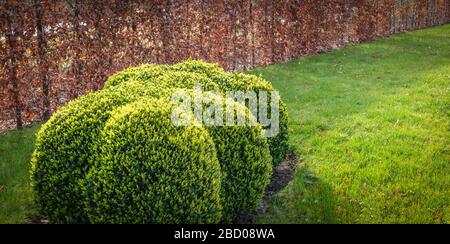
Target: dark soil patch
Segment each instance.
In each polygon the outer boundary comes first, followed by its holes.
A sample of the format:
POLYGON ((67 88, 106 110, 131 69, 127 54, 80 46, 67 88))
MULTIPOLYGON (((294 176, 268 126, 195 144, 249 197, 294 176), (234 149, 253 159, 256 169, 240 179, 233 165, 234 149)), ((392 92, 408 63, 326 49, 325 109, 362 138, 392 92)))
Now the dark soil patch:
POLYGON ((49 224, 48 220, 36 218, 32 218, 34 219, 31 219, 29 223, 32 224, 49 224))
POLYGON ((249 213, 243 214, 236 217, 234 221, 235 224, 251 224, 259 213, 260 214, 267 212, 267 204, 270 198, 276 193, 283 189, 292 179, 294 175, 296 167, 299 162, 298 158, 293 152, 289 152, 287 158, 278 166, 274 169, 270 181, 269 185, 267 187, 263 198, 258 209, 249 213))

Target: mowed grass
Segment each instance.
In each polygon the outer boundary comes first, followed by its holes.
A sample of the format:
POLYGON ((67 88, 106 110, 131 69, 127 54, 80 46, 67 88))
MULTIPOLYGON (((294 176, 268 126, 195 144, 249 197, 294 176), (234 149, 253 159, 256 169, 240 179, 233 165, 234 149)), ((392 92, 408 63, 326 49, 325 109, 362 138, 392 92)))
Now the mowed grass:
POLYGON ((256 69, 252 73, 261 75, 271 81, 280 92, 288 107, 290 132, 290 146, 302 160, 293 181, 271 201, 267 212, 257 220, 261 223, 450 223, 450 24, 440 27, 403 34, 367 44, 359 45, 312 57, 304 57, 282 64, 256 69))
POLYGON ((29 163, 34 146, 35 136, 40 126, 36 125, 32 127, 13 131, 5 135, 0 135, 0 223, 24 223, 29 222, 32 217, 36 214, 33 205, 32 195, 30 187, 30 180, 29 171, 30 167, 29 163))
MULTIPOLYGON (((256 220, 260 223, 450 223, 450 26, 450 25, 403 34, 367 44, 355 46, 316 56, 299 58, 283 64, 255 69, 251 73, 260 74, 274 84, 288 105, 290 125, 290 147, 302 159, 292 182, 271 200, 267 211, 256 220)), ((0 223, 26 223, 35 214, 29 183, 29 162, 38 126, 0 135, 0 223)))

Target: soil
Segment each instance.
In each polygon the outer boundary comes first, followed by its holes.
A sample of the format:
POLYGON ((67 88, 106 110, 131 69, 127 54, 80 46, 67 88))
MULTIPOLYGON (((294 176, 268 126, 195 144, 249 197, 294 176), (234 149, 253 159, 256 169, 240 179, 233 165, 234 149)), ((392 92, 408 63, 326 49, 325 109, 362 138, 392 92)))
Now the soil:
POLYGON ((234 221, 235 224, 251 224, 259 213, 260 214, 267 212, 267 204, 271 197, 276 193, 283 189, 292 179, 294 175, 296 167, 299 162, 298 158, 293 152, 289 152, 287 158, 278 166, 274 169, 270 181, 269 185, 267 187, 263 198, 258 209, 254 211, 244 214, 237 216, 234 221))

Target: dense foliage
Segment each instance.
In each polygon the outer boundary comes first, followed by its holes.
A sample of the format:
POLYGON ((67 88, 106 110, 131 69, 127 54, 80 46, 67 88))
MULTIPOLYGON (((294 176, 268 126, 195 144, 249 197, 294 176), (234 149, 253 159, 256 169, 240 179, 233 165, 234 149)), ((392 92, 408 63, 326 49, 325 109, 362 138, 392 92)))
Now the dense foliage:
MULTIPOLYGON (((235 84, 233 77, 248 78, 239 82, 253 82, 252 89, 263 88, 273 90, 271 85, 258 77, 224 73, 218 66, 190 60, 173 66, 144 65, 127 69, 110 77, 102 90, 79 98, 59 110, 42 128, 38 135, 36 149, 32 159, 32 184, 41 213, 53 223, 204 223, 231 222, 236 215, 257 208, 272 173, 272 152, 279 152, 279 145, 274 145, 263 136, 263 128, 245 105, 225 97, 224 89, 244 88, 235 84), (206 126, 192 114, 186 115, 192 123, 186 126, 175 126, 171 120, 172 111, 177 104, 171 100, 174 93, 183 89, 190 95, 194 94, 193 86, 201 83, 204 89, 215 91, 213 99, 222 100, 223 110, 231 103, 234 117, 244 116, 249 123, 244 125, 225 125, 226 118, 222 117, 223 125, 206 126), (231 77, 229 86, 221 77, 231 77)), ((201 105, 206 109, 208 104, 201 105)))
POLYGON ((72 102, 60 109, 41 129, 38 134, 35 152, 32 159, 32 183, 36 193, 37 202, 43 214, 54 222, 86 222, 87 220, 82 209, 80 182, 89 170, 97 152, 97 139, 105 124, 110 117, 113 109, 134 101, 141 96, 157 96, 160 90, 152 88, 147 88, 136 82, 130 82, 123 86, 96 93, 91 93, 72 102))
MULTIPOLYGON (((268 103, 270 104, 270 96, 275 90, 269 82, 257 76, 238 73, 226 73, 223 69, 216 65, 194 60, 189 60, 173 65, 142 65, 137 67, 129 68, 115 74, 108 79, 105 85, 106 88, 115 86, 127 81, 139 81, 144 84, 156 86, 166 86, 180 88, 192 88, 197 84, 201 84, 204 91, 219 91, 224 95, 229 91, 241 91, 243 92, 254 91, 258 97, 260 91, 267 91, 269 98, 268 103)), ((274 137, 269 138, 268 140, 274 165, 277 165, 286 157, 288 148, 288 120, 287 109, 284 103, 278 95, 274 93, 280 101, 279 104, 279 133, 274 137)), ((270 106, 268 108, 270 118, 270 106)))
POLYGON ((220 195, 221 171, 213 142, 205 129, 199 126, 174 126, 170 119, 171 106, 165 101, 150 101, 138 102, 115 110, 112 117, 105 126, 101 134, 99 155, 99 160, 89 173, 83 185, 86 198, 86 211, 90 221, 94 223, 217 223, 221 216, 221 200, 220 195))

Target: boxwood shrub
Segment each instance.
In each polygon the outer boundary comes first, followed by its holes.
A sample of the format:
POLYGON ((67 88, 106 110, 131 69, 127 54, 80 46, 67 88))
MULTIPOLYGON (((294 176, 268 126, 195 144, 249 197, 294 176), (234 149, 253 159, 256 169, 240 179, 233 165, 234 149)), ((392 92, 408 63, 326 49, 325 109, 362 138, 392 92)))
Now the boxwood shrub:
POLYGON ((201 126, 174 126, 170 119, 171 107, 166 101, 156 100, 149 100, 131 104, 115 111, 112 117, 107 123, 101 134, 100 145, 100 159, 97 166, 91 169, 84 184, 84 193, 86 197, 86 211, 90 221, 94 223, 216 223, 220 220, 222 208, 220 198, 220 192, 221 172, 215 149, 214 143, 206 130, 201 126))
POLYGON ((41 214, 54 223, 84 223, 88 221, 83 211, 80 183, 91 167, 92 162, 97 154, 95 143, 104 125, 111 116, 111 111, 118 107, 128 104, 144 96, 160 96, 165 90, 152 87, 146 87, 140 82, 127 82, 127 83, 109 90, 91 93, 69 103, 57 111, 48 122, 44 124, 38 134, 35 150, 32 157, 31 183, 35 193, 36 202, 41 214))
POLYGON ((131 80, 136 80, 140 81, 151 80, 157 77, 166 73, 169 67, 165 65, 149 64, 144 64, 136 67, 132 67, 125 69, 110 76, 105 83, 103 89, 105 89, 116 86, 123 83, 127 82, 131 80))
MULTIPOLYGON (((259 98, 259 91, 266 91, 268 94, 268 114, 270 118, 270 97, 275 90, 269 82, 260 77, 253 75, 238 73, 224 73, 214 77, 214 82, 218 84, 223 91, 232 91, 236 90, 245 92, 250 91, 254 91, 259 98)), ((269 137, 268 140, 269 146, 273 160, 273 165, 277 166, 286 158, 288 150, 288 115, 286 106, 279 95, 277 95, 279 102, 279 133, 274 137, 269 137)))
MULTIPOLYGON (((269 180, 273 157, 279 162, 284 156, 287 136, 280 136, 288 130, 283 128, 283 120, 287 120, 287 114, 282 104, 280 122, 282 133, 268 140, 262 136, 262 126, 222 126, 204 127, 200 126, 176 127, 169 123, 170 97, 178 88, 191 88, 198 83, 202 84, 204 90, 215 90, 224 93, 227 89, 255 90, 259 89, 272 91, 270 84, 259 77, 226 73, 217 66, 198 61, 189 61, 174 65, 143 65, 125 70, 110 77, 102 90, 82 97, 61 108, 43 127, 38 135, 36 149, 32 158, 32 184, 41 213, 53 223, 202 223, 231 222, 233 216, 257 208, 269 180), (183 172, 170 168, 171 164, 180 165, 183 172), (169 199, 168 195, 177 197, 169 199)), ((236 109, 245 113, 249 120, 256 120, 248 109, 236 109)), ((232 101, 227 102, 235 104, 236 108, 245 106, 232 101)))
MULTIPOLYGON (((270 94, 275 90, 269 82, 260 77, 253 75, 238 73, 227 73, 217 65, 195 60, 188 60, 171 66, 167 65, 143 65, 133 68, 129 68, 114 75, 107 81, 107 88, 113 84, 119 84, 128 80, 138 80, 147 83, 152 83, 157 86, 162 84, 169 80, 171 86, 181 88, 191 88, 197 83, 202 83, 204 90, 219 90, 223 93, 230 91, 255 91, 259 97, 259 91, 266 91, 270 94), (169 71, 183 71, 180 76, 180 72, 177 77, 188 77, 185 72, 198 74, 196 75, 191 75, 191 79, 178 79, 167 79, 167 76, 172 76, 178 73, 169 71), (213 82, 217 85, 212 85, 213 82)), ((268 139, 270 149, 273 160, 273 165, 276 166, 286 158, 288 150, 288 118, 287 107, 279 96, 279 134, 268 139)))
POLYGON ((262 127, 256 123, 256 119, 247 108, 240 104, 228 99, 227 104, 233 104, 235 116, 244 116, 248 120, 255 121, 256 126, 241 126, 237 125, 231 126, 212 126, 207 128, 215 143, 217 154, 222 170, 222 190, 223 222, 230 223, 236 215, 241 214, 256 209, 259 205, 264 193, 265 189, 269 182, 272 171, 272 160, 266 138, 262 134, 262 127))
MULTIPOLYGON (((226 106, 230 106, 234 108, 233 110, 235 119, 240 116, 254 125, 226 125, 226 118, 224 115, 222 122, 224 126, 205 126, 214 142, 217 152, 217 156, 220 163, 222 175, 222 189, 221 194, 222 198, 223 214, 222 222, 230 223, 236 215, 250 211, 257 208, 263 196, 265 188, 269 182, 272 171, 272 160, 267 140, 262 134, 262 128, 248 108, 242 104, 226 98, 219 94, 217 95, 211 95, 210 100, 222 100, 223 110, 226 111, 226 106)), ((185 89, 191 96, 193 96, 193 90, 185 89)), ((205 110, 210 104, 203 104, 205 110)))
POLYGON ((172 70, 189 72, 202 74, 212 79, 216 76, 225 73, 225 72, 221 67, 216 64, 209 63, 199 60, 187 60, 180 63, 170 66, 171 71, 172 70))
POLYGON ((205 76, 211 79, 215 76, 226 73, 223 69, 217 65, 198 60, 189 60, 173 65, 142 64, 136 67, 132 67, 128 68, 116 73, 109 77, 105 83, 104 88, 108 88, 126 82, 130 80, 151 81, 156 78, 171 71, 180 71, 184 72, 200 74, 205 76))

